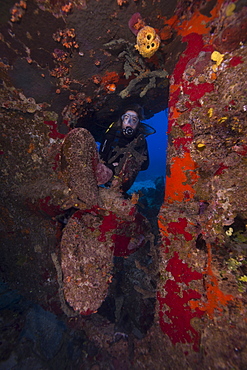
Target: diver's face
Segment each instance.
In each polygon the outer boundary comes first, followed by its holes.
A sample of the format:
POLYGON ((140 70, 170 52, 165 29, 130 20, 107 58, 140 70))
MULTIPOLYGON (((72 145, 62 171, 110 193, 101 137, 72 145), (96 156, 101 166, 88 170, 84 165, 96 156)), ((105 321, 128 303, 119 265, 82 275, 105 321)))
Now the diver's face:
POLYGON ((138 115, 135 111, 129 110, 124 113, 125 114, 121 117, 122 119, 122 129, 127 129, 125 128, 130 127, 134 130, 137 128, 139 121, 138 115))

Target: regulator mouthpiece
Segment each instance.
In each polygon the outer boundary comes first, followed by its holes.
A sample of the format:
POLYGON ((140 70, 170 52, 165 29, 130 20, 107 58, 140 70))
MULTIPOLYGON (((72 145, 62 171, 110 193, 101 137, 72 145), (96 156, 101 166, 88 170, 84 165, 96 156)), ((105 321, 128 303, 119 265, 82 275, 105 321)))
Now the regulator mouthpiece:
POLYGON ((134 133, 134 131, 132 127, 128 126, 122 130, 123 134, 127 137, 132 137, 134 133))

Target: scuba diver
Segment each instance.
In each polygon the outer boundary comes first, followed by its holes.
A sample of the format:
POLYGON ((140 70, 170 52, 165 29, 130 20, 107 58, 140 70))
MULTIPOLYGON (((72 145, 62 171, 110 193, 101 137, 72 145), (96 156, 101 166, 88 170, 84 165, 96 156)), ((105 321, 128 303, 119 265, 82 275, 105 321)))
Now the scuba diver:
POLYGON ((124 110, 120 118, 117 122, 113 122, 107 130, 105 136, 105 138, 100 147, 99 154, 105 165, 112 171, 113 177, 104 185, 109 186, 119 186, 123 193, 127 192, 134 182, 139 172, 147 169, 149 165, 149 156, 147 144, 145 137, 145 128, 141 121, 143 118, 143 108, 136 104, 130 106, 124 110))
POLYGON ((84 128, 80 127, 74 129, 67 134, 63 142, 61 150, 61 178, 69 188, 69 198, 66 202, 66 208, 70 204, 74 203, 72 207, 79 208, 84 204, 83 208, 90 207, 100 203, 99 187, 104 188, 122 193, 124 197, 128 197, 127 192, 134 182, 139 171, 147 169, 149 164, 149 155, 145 136, 148 134, 146 125, 141 122, 143 115, 143 109, 138 105, 132 105, 123 110, 121 116, 117 122, 112 123, 106 131, 105 136, 98 152, 95 140, 89 131, 84 128), (78 207, 74 205, 78 203, 78 207))

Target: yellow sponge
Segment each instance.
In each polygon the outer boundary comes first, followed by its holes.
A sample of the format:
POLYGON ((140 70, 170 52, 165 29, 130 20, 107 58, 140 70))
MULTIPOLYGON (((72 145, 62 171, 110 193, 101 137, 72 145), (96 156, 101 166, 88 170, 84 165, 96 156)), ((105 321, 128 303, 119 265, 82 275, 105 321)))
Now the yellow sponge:
POLYGON ((135 47, 143 57, 148 58, 150 58, 158 49, 160 45, 160 39, 158 35, 156 33, 155 29, 149 26, 143 26, 145 27, 141 28, 137 35, 137 43, 135 47))

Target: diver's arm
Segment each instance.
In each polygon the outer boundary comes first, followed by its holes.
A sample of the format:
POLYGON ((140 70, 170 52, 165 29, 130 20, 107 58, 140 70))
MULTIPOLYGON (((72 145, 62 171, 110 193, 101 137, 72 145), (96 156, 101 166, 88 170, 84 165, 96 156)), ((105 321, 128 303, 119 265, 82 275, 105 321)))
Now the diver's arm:
POLYGON ((112 145, 113 139, 112 135, 107 135, 104 140, 100 147, 99 152, 100 158, 103 160, 105 165, 115 173, 116 166, 119 164, 116 162, 112 163, 108 163, 112 155, 112 145))

